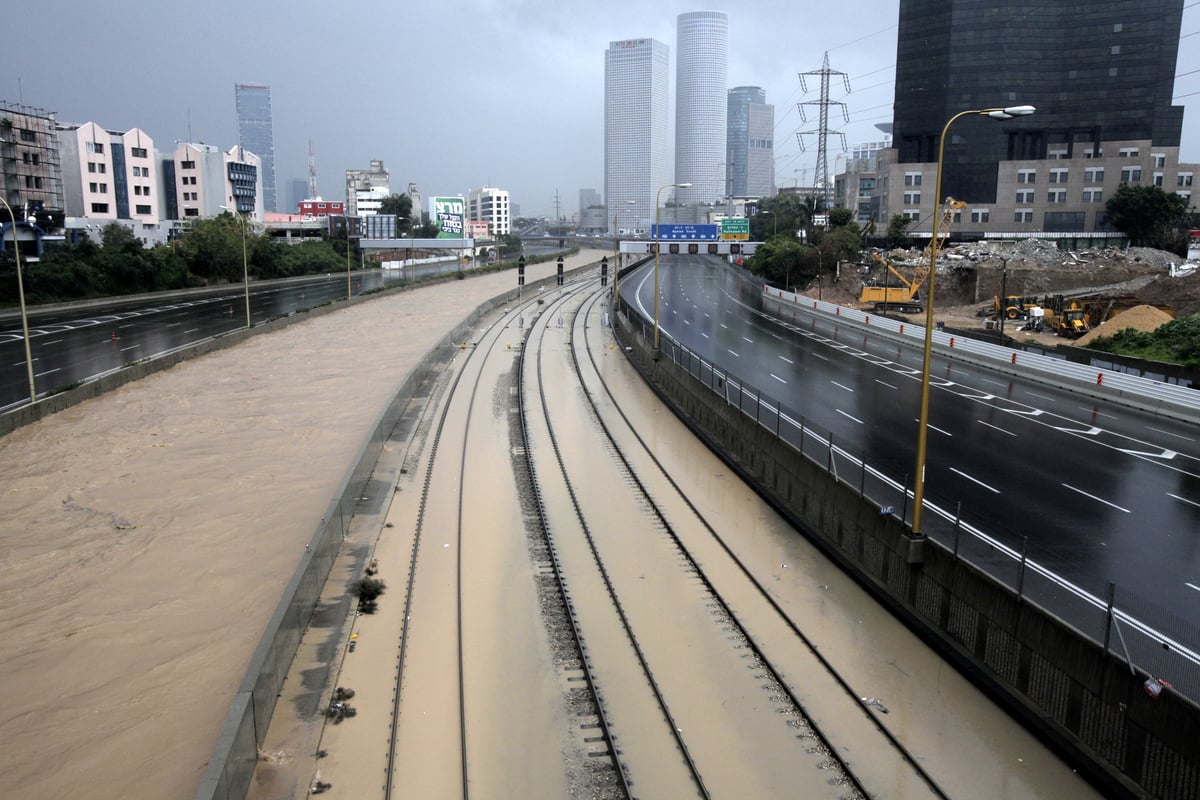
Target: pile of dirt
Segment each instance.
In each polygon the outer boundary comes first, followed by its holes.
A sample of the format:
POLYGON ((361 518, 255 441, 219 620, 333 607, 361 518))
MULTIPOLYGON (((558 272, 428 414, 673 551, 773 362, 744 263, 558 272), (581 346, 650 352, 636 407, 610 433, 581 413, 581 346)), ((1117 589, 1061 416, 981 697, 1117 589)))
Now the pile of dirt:
POLYGON ((1119 314, 1090 331, 1075 342, 1076 346, 1086 347, 1091 342, 1098 338, 1110 336, 1117 332, 1130 328, 1144 332, 1152 332, 1162 325, 1172 321, 1172 316, 1150 305, 1138 305, 1119 314))
POLYGON ((1184 277, 1159 276, 1137 292, 1137 296, 1141 301, 1158 306, 1168 306, 1173 307, 1176 319, 1200 313, 1200 271, 1184 277))

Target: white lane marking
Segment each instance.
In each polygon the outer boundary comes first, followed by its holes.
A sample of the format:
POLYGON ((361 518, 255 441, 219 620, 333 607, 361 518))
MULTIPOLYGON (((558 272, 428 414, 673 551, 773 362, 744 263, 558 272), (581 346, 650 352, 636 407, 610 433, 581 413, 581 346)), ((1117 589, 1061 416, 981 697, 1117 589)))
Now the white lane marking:
POLYGON ((738 353, 734 351, 727 349, 727 352, 734 356, 735 357, 740 357, 738 353))
POLYGON ((1151 426, 1146 426, 1147 429, 1158 433, 1183 439, 1187 441, 1193 441, 1195 440, 1191 437, 1155 428, 1151 426))
POLYGON ((811 355, 822 360, 828 361, 830 360, 826 357, 818 353, 812 351, 811 355))
POLYGON ((881 380, 877 379, 875 382, 883 385, 889 388, 894 390, 898 390, 898 387, 881 380))
POLYGON ((780 382, 784 384, 788 384, 786 380, 772 373, 769 373, 771 377, 780 382))
POLYGON ((1002 382, 989 379, 985 378, 980 378, 984 382, 990 383, 994 385, 1005 387, 1007 388, 1009 384, 1002 382))
POLYGON ((35 377, 40 377, 52 374, 56 372, 60 371, 60 368, 56 368, 54 369, 37 373, 36 372, 35 377))
POLYGON ((53 341, 44 342, 40 343, 44 346, 46 346, 56 344, 61 342, 64 340, 51 340, 53 341))
POLYGON ((1167 495, 1172 498, 1187 504, 1200 508, 1200 503, 1168 492, 1167 495))
POLYGON ((789 364, 794 364, 794 362, 790 359, 781 355, 780 354, 779 358, 789 364))
POLYGON ((198 332, 199 329, 191 329, 184 331, 185 335, 188 334, 198 332))
POLYGON ((1112 419, 1118 419, 1120 418, 1114 415, 1106 414, 1097 410, 1093 407, 1082 407, 1081 405, 1080 409, 1087 411, 1092 414, 1096 416, 1106 417, 1112 419))
POLYGON ((1014 436, 1018 435, 1013 432, 1007 430, 995 425, 989 423, 982 420, 977 420, 978 423, 998 431, 1005 434, 1016 437, 1014 436))
POLYGON ((842 415, 859 424, 864 424, 861 420, 839 409, 835 409, 836 412, 842 415))
POLYGON ((1055 398, 1048 396, 1039 393, 1027 390, 1026 394, 1042 399, 1053 402, 1055 398))
POLYGON ((949 432, 927 423, 927 427, 932 430, 939 432, 948 437, 952 437, 954 435, 949 432))
POLYGON ((683 322, 685 324, 690 326, 691 324, 690 320, 685 319, 683 322))
POLYGON ((121 352, 125 352, 131 350, 139 348, 142 345, 138 344, 136 344, 121 349, 121 352))
POLYGON ((1185 585, 1190 588, 1194 590, 1200 591, 1200 586, 1197 586, 1189 582, 1185 582, 1185 585))
POLYGON ((706 339, 707 339, 711 338, 708 336, 708 334, 701 332, 701 336, 706 339))
POLYGON ((853 393, 855 390, 851 388, 836 381, 831 381, 832 384, 849 392, 853 393))
POLYGON ((1000 494, 999 490, 965 473, 957 469, 952 467, 951 471, 975 483, 980 486, 993 492, 993 493, 1000 494))
POLYGON ((1126 513, 1131 513, 1129 510, 1101 498, 1084 491, 1068 484, 1062 483, 1061 485, 1084 496, 1126 513))
POLYGON ((747 343, 754 344, 754 341, 752 339, 742 336, 743 340, 747 342, 747 343))
POLYGON ((728 329, 728 326, 723 323, 720 323, 720 326, 725 329, 728 329))

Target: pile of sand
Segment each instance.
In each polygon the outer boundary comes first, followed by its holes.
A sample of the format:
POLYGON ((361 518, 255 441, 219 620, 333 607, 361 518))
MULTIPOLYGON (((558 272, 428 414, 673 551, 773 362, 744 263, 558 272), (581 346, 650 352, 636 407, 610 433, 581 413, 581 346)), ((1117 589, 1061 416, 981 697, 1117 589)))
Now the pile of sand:
POLYGON ((1075 342, 1076 346, 1086 346, 1097 338, 1112 336, 1117 332, 1130 328, 1144 332, 1152 332, 1164 324, 1173 320, 1170 315, 1152 306, 1146 305, 1138 305, 1119 314, 1090 331, 1075 342))

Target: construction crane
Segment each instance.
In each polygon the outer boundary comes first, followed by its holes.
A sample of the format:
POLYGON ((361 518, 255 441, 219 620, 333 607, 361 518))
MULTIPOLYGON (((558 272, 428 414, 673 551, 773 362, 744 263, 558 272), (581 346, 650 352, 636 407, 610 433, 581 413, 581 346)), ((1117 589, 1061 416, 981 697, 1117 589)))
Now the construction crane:
POLYGON ((910 277, 906 276, 877 252, 872 251, 872 258, 886 267, 884 286, 863 284, 859 302, 872 307, 876 313, 885 313, 890 310, 906 313, 920 313, 924 311, 919 291, 929 275, 930 267, 945 244, 954 219, 965 206, 965 202, 948 197, 942 211, 937 237, 931 237, 930 242, 923 252, 910 277), (895 286, 889 285, 887 273, 894 274, 900 283, 895 286))

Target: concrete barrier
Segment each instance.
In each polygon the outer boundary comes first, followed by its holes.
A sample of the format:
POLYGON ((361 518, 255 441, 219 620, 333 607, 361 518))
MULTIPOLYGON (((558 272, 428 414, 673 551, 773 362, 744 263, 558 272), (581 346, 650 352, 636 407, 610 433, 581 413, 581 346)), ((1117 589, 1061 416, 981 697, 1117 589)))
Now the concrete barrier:
POLYGON ((1124 660, 931 539, 915 538, 899 516, 880 513, 880 506, 779 436, 778 410, 757 403, 753 416, 731 405, 721 390, 731 378, 709 370, 710 384, 696 378, 690 366, 677 365, 666 344, 662 358, 654 360, 650 340, 651 324, 622 302, 615 329, 628 358, 656 392, 681 419, 786 518, 922 638, 1053 748, 1109 797, 1200 798, 1200 708, 1171 690, 1151 698, 1146 688, 1147 673, 1135 673, 1124 660))

